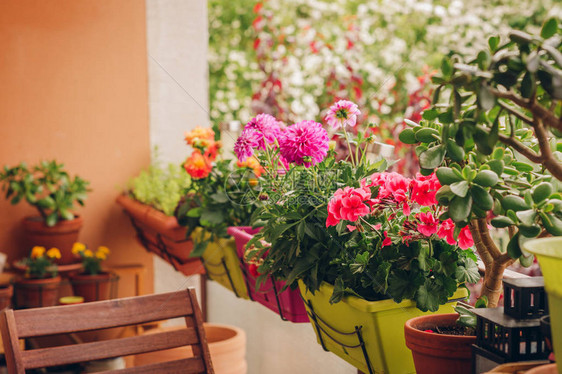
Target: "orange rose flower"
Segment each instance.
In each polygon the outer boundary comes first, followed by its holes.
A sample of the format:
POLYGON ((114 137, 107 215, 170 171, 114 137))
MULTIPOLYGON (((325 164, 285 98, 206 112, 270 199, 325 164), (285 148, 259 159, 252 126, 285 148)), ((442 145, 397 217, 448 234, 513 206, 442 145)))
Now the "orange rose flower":
POLYGON ((198 140, 200 141, 204 141, 206 140, 210 141, 214 140, 215 133, 214 132, 211 128, 203 128, 199 126, 197 126, 194 130, 185 133, 185 141, 186 141, 188 145, 193 145, 194 142, 198 140))
POLYGON ((210 142, 207 148, 204 153, 204 156, 208 158, 211 162, 215 160, 222 145, 223 144, 219 141, 213 141, 211 142, 210 142))
POLYGON ((189 158, 185 162, 183 166, 187 173, 192 177, 196 179, 200 179, 205 178, 208 176, 212 169, 211 161, 206 156, 202 155, 200 151, 195 150, 189 158))

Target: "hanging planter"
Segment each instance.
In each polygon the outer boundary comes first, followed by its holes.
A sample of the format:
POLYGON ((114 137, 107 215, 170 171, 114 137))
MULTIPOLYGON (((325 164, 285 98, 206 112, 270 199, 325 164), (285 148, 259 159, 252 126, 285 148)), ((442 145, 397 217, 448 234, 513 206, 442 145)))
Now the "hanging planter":
MULTIPOLYGON (((300 280, 299 287, 306 306, 310 321, 314 328, 318 341, 326 351, 330 351, 365 373, 415 373, 414 364, 410 351, 406 346, 404 335, 404 325, 409 319, 431 313, 419 311, 415 303, 409 300, 397 303, 392 300, 369 301, 352 296, 347 296, 340 302, 331 305, 329 301, 333 291, 333 286, 324 282, 313 295, 300 280)), ((459 289, 451 299, 449 303, 441 307, 437 313, 444 313, 453 312, 453 302, 467 297, 467 290, 459 289)))
MULTIPOLYGON (((201 261, 205 268, 208 278, 220 284, 233 292, 238 298, 249 299, 248 292, 241 268, 240 269, 236 248, 235 240, 232 238, 220 238, 209 243, 201 256, 201 261)), ((193 234, 197 236, 200 229, 196 229, 193 234)))
MULTIPOLYGON (((562 317, 562 286, 562 274, 560 270, 562 267, 562 237, 552 237, 533 240, 529 241, 524 244, 525 249, 537 256, 544 277, 545 287, 548 297, 548 302, 550 317, 552 341, 555 355, 559 357, 562 355, 562 317)), ((558 372, 562 374, 562 365, 558 365, 558 372)))
POLYGON ((204 268, 198 258, 190 258, 189 256, 193 248, 193 243, 190 238, 186 238, 187 228, 179 225, 176 218, 172 216, 168 216, 148 205, 143 204, 133 199, 126 195, 121 195, 117 197, 116 202, 122 207, 129 217, 134 228, 137 234, 137 238, 143 247, 148 251, 154 253, 168 262, 177 270, 186 275, 200 274, 204 274, 204 268))
POLYGON ((284 320, 298 323, 309 322, 305 307, 298 289, 293 290, 289 288, 282 292, 280 292, 286 284, 282 281, 275 281, 269 276, 266 281, 259 286, 257 284, 257 279, 259 275, 251 269, 252 265, 245 262, 244 257, 246 249, 246 245, 259 230, 246 226, 239 227, 228 227, 228 233, 234 237, 236 244, 237 254, 250 299, 259 303, 276 313, 284 320))

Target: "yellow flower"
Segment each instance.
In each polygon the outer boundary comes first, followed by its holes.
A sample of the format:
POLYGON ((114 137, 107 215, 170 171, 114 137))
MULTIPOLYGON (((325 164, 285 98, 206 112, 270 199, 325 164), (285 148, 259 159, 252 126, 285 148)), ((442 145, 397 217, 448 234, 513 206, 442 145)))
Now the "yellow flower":
POLYGON ((46 251, 45 247, 41 246, 34 246, 32 249, 31 254, 31 258, 34 259, 41 257, 45 252, 46 251))
POLYGON ((99 246, 98 248, 98 252, 104 253, 106 255, 110 254, 110 250, 105 246, 99 246))
POLYGON ((107 257, 106 253, 99 251, 98 250, 95 254, 95 257, 101 260, 105 260, 107 257))
POLYGON ((94 254, 93 253, 90 249, 86 249, 83 253, 85 257, 93 257, 94 254))
POLYGON ((61 258, 61 254, 59 249, 54 247, 50 249, 46 252, 47 257, 52 258, 60 259, 61 258))
POLYGON ((73 245, 72 250, 72 254, 76 255, 85 250, 86 248, 86 247, 83 243, 77 242, 76 241, 73 245))

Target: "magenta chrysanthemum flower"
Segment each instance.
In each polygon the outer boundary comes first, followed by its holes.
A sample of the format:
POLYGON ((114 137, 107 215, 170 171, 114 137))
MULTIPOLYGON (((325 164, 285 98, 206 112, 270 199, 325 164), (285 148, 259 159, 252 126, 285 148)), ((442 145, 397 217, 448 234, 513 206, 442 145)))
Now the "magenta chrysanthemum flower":
POLYGON ((278 139, 282 131, 280 126, 281 122, 274 117, 268 114, 260 114, 251 120, 246 124, 245 129, 253 129, 262 135, 260 139, 258 148, 264 150, 265 150, 265 142, 270 144, 274 144, 276 139, 278 139))
POLYGON ((320 162, 326 157, 329 146, 329 139, 326 130, 322 128, 322 124, 309 120, 297 123, 287 127, 280 139, 280 154, 289 162, 299 165, 303 165, 307 168, 320 162))
POLYGON ((259 132, 254 129, 244 129, 241 134, 236 141, 234 147, 234 151, 240 161, 243 162, 254 154, 254 149, 258 147, 260 140, 264 138, 259 132))
POLYGON ((356 104, 350 101, 340 100, 330 107, 328 112, 325 118, 326 122, 335 129, 346 126, 355 127, 357 123, 357 118, 361 113, 358 108, 356 104))

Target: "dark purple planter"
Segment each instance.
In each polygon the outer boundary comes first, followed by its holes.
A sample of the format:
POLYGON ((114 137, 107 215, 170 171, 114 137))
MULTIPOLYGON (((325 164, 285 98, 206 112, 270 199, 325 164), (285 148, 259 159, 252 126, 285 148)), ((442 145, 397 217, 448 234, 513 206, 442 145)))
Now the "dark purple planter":
POLYGON ((228 227, 228 234, 235 238, 239 261, 247 286, 249 296, 251 300, 258 302, 279 315, 282 319, 297 323, 305 323, 309 322, 305 307, 298 289, 294 290, 289 288, 279 294, 285 283, 284 281, 273 281, 270 276, 258 289, 256 283, 257 277, 252 274, 249 269, 251 266, 244 261, 244 254, 246 250, 246 245, 259 230, 246 226, 240 226, 238 227, 228 227))

